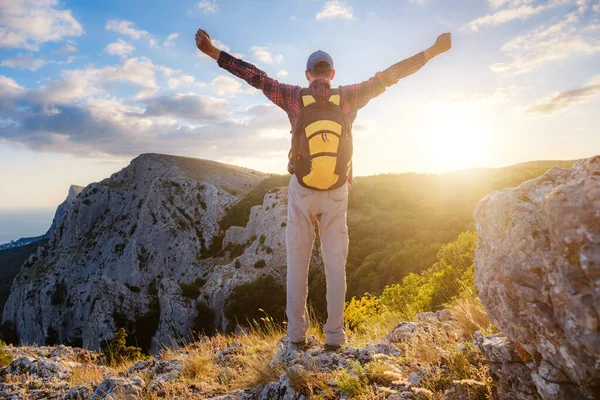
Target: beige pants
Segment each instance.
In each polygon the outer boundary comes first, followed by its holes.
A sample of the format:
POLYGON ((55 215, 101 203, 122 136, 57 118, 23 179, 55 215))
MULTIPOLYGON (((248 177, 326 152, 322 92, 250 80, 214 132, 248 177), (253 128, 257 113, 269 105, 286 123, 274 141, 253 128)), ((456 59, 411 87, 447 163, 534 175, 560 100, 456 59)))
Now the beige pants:
POLYGON ((318 225, 327 284, 327 309, 328 317, 324 329, 327 345, 340 345, 345 342, 344 321, 343 317, 346 291, 346 281, 345 268, 349 242, 347 224, 348 189, 346 185, 330 191, 315 191, 301 186, 294 175, 289 183, 288 206, 288 220, 286 234, 287 260, 287 297, 288 337, 293 342, 299 342, 304 339, 309 325, 309 318, 307 309, 308 277, 309 264, 315 237, 314 224, 318 225))

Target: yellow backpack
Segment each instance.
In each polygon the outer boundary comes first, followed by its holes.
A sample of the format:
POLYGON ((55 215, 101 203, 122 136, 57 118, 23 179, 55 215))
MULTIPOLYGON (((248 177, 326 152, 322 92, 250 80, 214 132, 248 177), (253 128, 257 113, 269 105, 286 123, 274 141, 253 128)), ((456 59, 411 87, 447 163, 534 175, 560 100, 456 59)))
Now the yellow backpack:
POLYGON ((292 132, 292 148, 290 154, 290 162, 299 183, 308 188, 321 191, 335 189, 346 183, 350 169, 353 149, 351 127, 350 123, 340 107, 340 98, 339 89, 332 89, 328 101, 317 102, 312 95, 310 89, 303 89, 301 93, 302 104, 300 114, 292 132))

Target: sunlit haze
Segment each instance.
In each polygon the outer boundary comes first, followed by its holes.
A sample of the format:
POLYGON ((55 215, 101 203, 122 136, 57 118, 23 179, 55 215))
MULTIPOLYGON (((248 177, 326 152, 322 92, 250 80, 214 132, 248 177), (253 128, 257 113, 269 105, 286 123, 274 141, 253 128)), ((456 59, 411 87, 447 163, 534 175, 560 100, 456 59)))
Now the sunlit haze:
POLYGON ((389 66, 431 46, 439 33, 452 32, 454 47, 362 108, 355 123, 355 175, 409 172, 443 172, 478 167, 498 167, 531 160, 581 158, 600 153, 600 101, 600 2, 583 0, 474 0, 449 2, 445 0, 320 1, 316 0, 260 1, 209 0, 174 2, 144 1, 49 1, 13 0, 0 3, 0 208, 54 207, 65 198, 70 184, 87 185, 119 170, 140 153, 153 152, 212 159, 269 172, 284 173, 290 137, 287 116, 260 93, 229 74, 195 48, 194 36, 198 27, 207 30, 220 48, 251 62, 282 82, 305 85, 306 57, 319 48, 332 55, 337 73, 333 86, 361 82, 389 66))

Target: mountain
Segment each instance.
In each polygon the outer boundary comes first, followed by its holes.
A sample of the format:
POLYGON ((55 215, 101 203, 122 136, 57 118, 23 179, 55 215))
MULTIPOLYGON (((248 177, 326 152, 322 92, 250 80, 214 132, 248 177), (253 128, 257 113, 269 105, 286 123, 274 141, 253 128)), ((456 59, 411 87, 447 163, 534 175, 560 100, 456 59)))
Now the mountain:
POLYGON ((15 241, 13 241, 0 245, 0 251, 11 249, 14 249, 19 247, 26 246, 33 243, 38 242, 42 240, 47 236, 44 235, 40 235, 42 236, 33 237, 21 238, 15 241))
MULTIPOLYGON (((70 343, 97 350, 120 327, 125 327, 134 342, 148 350, 157 350, 157 346, 188 340, 194 331, 234 328, 264 304, 270 305, 269 314, 280 313, 283 306, 280 295, 285 276, 286 187, 290 176, 276 176, 210 161, 156 154, 144 154, 133 160, 129 166, 100 182, 91 184, 83 189, 71 188, 68 198, 59 208, 49 234, 49 241, 27 260, 14 282, 2 316, 4 340, 32 343, 70 343)), ((492 169, 471 174, 464 172, 443 175, 395 174, 356 178, 350 196, 349 221, 351 244, 348 266, 349 295, 359 295, 367 291, 378 293, 388 284, 397 283, 409 272, 418 272, 432 265, 441 246, 474 226, 472 211, 478 200, 491 190, 514 186, 539 170, 538 166, 526 166, 515 169, 492 169)), ((318 253, 313 258, 309 284, 309 298, 317 313, 323 313, 325 280, 318 253)))
MULTIPOLYGON (((202 291, 206 298, 201 300, 217 311, 219 317, 225 298, 235 285, 254 280, 260 271, 252 266, 263 256, 268 268, 284 265, 282 251, 262 256, 254 253, 260 244, 257 238, 248 244, 246 252, 237 258, 242 268, 236 268, 232 259, 202 259, 220 233, 219 223, 229 208, 268 176, 264 173, 208 161, 154 154, 145 154, 133 160, 129 166, 101 182, 90 184, 77 195, 72 191, 66 202, 60 207, 50 232, 48 243, 29 258, 15 279, 3 315, 4 335, 29 343, 68 342, 96 349, 121 326, 127 326, 146 349, 151 347, 153 337, 163 343, 189 336, 199 296, 184 296, 184 287, 206 281, 202 291)), ((253 224, 263 232, 270 230, 260 212, 252 214, 248 229, 236 231, 237 239, 249 241, 253 224)), ((277 243, 262 239, 260 245, 276 245, 282 241, 284 229, 280 220, 272 236, 277 236, 277 243)), ((279 220, 284 218, 284 207, 274 197, 267 205, 279 209, 279 220)))

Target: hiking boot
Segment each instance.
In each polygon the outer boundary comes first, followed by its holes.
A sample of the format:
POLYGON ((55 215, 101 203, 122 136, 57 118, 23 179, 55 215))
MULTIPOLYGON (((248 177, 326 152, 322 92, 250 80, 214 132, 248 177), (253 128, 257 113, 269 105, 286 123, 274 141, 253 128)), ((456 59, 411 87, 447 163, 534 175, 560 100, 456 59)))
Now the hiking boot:
POLYGON ((310 346, 307 340, 305 338, 303 341, 297 342, 291 342, 290 340, 290 344, 296 349, 300 351, 305 351, 309 349, 310 347, 310 346))
POLYGON ((328 352, 335 352, 339 351, 342 347, 342 345, 333 345, 325 344, 324 346, 324 350, 328 352))

